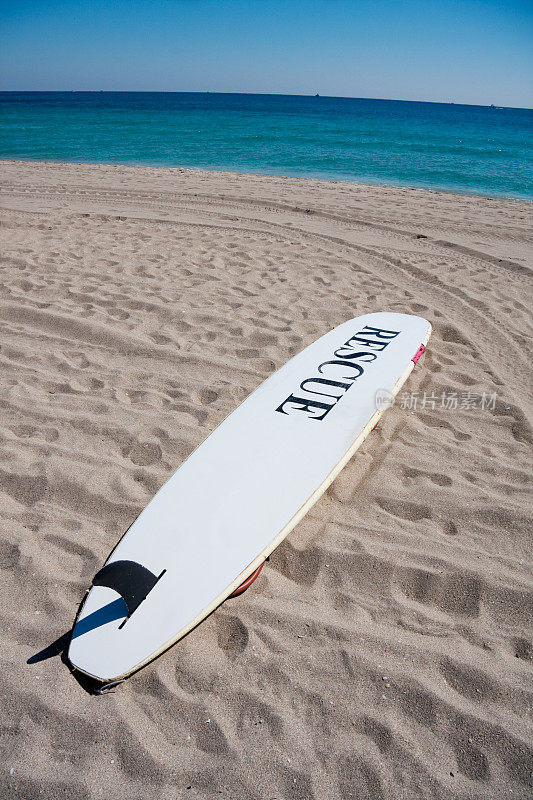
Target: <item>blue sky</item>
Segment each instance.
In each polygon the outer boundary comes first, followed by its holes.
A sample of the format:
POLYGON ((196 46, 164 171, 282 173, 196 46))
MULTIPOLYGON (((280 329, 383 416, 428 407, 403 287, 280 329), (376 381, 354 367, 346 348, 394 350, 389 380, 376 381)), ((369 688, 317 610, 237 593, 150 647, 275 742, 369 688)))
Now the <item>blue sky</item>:
POLYGON ((181 0, 123 0, 100 2, 0 0, 0 90, 116 90, 252 92, 406 99, 529 107, 533 106, 533 1, 457 0, 181 0))

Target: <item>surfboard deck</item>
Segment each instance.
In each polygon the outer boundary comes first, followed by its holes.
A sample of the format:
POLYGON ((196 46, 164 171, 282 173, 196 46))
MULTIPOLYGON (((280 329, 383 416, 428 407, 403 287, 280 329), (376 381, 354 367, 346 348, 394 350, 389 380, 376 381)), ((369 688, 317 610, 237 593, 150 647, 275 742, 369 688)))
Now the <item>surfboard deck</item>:
POLYGON ((352 319, 329 331, 273 374, 219 425, 168 480, 127 531, 95 578, 76 620, 67 656, 73 668, 105 684, 122 680, 161 654, 202 621, 252 574, 315 503, 379 421, 384 409, 376 405, 376 396, 395 396, 409 375, 430 337, 431 325, 421 317, 380 311, 352 319))

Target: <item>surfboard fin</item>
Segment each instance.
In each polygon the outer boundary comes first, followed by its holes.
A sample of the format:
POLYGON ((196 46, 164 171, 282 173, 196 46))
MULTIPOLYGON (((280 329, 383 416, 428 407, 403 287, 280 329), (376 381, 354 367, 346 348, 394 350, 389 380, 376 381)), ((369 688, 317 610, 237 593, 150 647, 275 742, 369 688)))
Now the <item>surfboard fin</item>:
POLYGON ((117 592, 123 599, 128 609, 128 619, 143 601, 166 571, 165 569, 158 577, 145 567, 138 563, 126 560, 120 560, 105 565, 94 577, 92 582, 93 586, 102 586, 110 588, 117 592))

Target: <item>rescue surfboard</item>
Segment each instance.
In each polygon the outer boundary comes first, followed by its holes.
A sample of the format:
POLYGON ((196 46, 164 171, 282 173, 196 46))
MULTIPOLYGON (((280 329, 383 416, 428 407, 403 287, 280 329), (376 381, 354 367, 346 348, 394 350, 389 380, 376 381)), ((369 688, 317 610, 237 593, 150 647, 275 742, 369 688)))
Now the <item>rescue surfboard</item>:
POLYGON ((162 487, 125 534, 94 578, 76 619, 67 655, 72 667, 107 687, 129 676, 173 645, 251 578, 265 560, 320 497, 379 420, 387 404, 380 404, 379 398, 396 396, 425 348, 431 332, 431 324, 421 317, 380 311, 352 319, 329 331, 274 373, 214 430, 162 487))

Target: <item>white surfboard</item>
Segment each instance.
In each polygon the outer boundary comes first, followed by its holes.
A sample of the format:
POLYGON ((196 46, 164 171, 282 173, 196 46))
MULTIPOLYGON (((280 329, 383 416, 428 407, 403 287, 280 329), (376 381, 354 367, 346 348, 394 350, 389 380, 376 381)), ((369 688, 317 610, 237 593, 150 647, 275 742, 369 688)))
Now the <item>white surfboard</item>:
POLYGON ((252 574, 320 497, 376 424, 383 411, 375 397, 395 395, 409 375, 429 339, 431 326, 424 318, 394 313, 374 313, 350 320, 330 331, 289 361, 258 388, 199 446, 160 490, 129 529, 95 578, 75 623, 68 655, 73 667, 105 684, 119 680, 139 669, 185 635, 241 585, 252 574))

